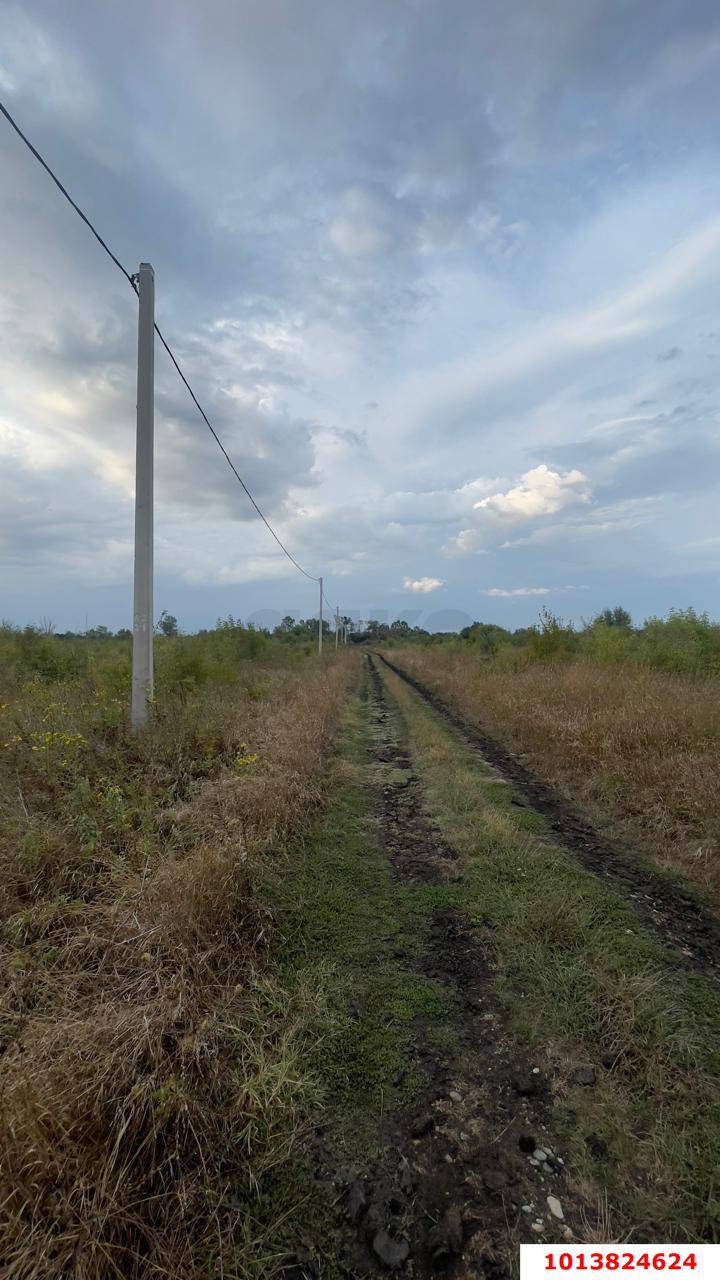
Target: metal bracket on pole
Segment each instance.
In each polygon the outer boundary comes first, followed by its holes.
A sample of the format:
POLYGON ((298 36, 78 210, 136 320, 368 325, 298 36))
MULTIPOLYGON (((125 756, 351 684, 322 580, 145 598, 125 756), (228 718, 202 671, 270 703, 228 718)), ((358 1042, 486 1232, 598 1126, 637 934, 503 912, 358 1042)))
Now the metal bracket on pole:
POLYGON ((323 578, 319 577, 319 614, 318 637, 318 654, 322 656, 323 642, 323 578))
POLYGON ((139 732, 147 722, 149 703, 153 696, 153 471, 154 417, 154 273, 151 264, 141 262, 138 275, 138 351, 134 579, 131 721, 133 732, 139 732))

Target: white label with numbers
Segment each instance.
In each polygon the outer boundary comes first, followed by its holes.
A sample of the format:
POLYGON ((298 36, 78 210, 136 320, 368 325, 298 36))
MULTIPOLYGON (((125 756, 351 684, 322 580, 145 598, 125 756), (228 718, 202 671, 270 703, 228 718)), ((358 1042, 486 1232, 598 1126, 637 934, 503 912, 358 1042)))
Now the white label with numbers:
POLYGON ((720 1280, 720 1244, 660 1244, 599 1244, 569 1245, 521 1244, 521 1280, 561 1280, 566 1277, 576 1280, 589 1280, 593 1277, 616 1280, 632 1275, 637 1280, 664 1272, 668 1273, 667 1280, 720 1280))

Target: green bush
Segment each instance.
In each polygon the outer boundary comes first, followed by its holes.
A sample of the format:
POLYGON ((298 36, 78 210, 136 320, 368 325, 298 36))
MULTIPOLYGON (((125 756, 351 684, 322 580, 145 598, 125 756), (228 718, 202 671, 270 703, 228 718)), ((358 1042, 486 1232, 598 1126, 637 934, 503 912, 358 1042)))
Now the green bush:
POLYGON ((194 689, 206 682, 208 674, 208 665, 200 646, 187 643, 196 637, 176 637, 170 638, 158 637, 155 642, 154 651, 154 661, 156 688, 157 694, 194 689))
POLYGON ((52 635, 44 635, 32 627, 27 627, 16 634, 16 663, 19 674, 28 678, 37 675, 47 682, 52 683, 74 679, 83 674, 86 668, 86 655, 78 644, 64 640, 52 635))
POLYGON ((570 623, 566 624, 544 607, 541 612, 540 625, 532 630, 528 639, 528 649, 530 656, 538 660, 556 659, 560 657, 567 657, 578 651, 578 637, 570 623))
POLYGON ((711 622, 706 613, 698 614, 691 607, 684 610, 671 610, 665 619, 653 617, 647 620, 641 633, 640 654, 649 665, 662 670, 689 673, 720 673, 720 625, 711 622))
POLYGON ((600 618, 587 626, 579 635, 578 651, 583 655, 604 662, 626 661, 637 655, 639 646, 639 636, 629 628, 607 624, 600 618))

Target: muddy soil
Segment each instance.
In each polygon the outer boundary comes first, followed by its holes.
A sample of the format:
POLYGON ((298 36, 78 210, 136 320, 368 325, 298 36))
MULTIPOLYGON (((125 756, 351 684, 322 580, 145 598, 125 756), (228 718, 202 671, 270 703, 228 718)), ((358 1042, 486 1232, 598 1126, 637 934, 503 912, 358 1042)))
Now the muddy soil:
POLYGON ((426 687, 382 655, 378 655, 382 662, 416 691, 425 702, 452 728, 465 744, 471 746, 511 784, 518 795, 545 817, 556 842, 570 852, 592 873, 611 881, 630 902, 644 925, 676 954, 678 963, 720 979, 720 923, 681 885, 634 861, 631 852, 605 835, 601 835, 552 788, 535 778, 526 766, 490 736, 452 711, 426 687))
MULTIPOLYGON (((506 1036, 503 1011, 492 994, 493 956, 475 941, 461 912, 453 908, 436 908, 417 971, 443 986, 450 1008, 448 1023, 456 1035, 452 1049, 438 1048, 422 1024, 416 1025, 410 1066, 425 1082, 413 1106, 385 1117, 379 1130, 384 1156, 361 1170, 333 1170, 330 1152, 324 1152, 322 1176, 333 1182, 346 1223, 340 1276, 475 1277, 487 1280, 507 1280, 517 1262, 519 1242, 573 1239, 571 1227, 581 1214, 565 1187, 562 1155, 549 1133, 550 1097, 540 1070, 521 1056, 506 1036)), ((372 757, 376 772, 382 841, 397 880, 441 883, 459 876, 456 859, 424 814, 421 787, 407 753, 398 743, 383 683, 373 663, 368 709, 373 733, 372 757)), ((292 1274, 310 1276, 313 1270, 297 1269, 292 1274)))
POLYGON ((381 774, 379 802, 383 848, 387 853, 395 879, 438 883, 456 878, 457 854, 444 841, 438 829, 430 824, 423 811, 421 783, 413 773, 410 755, 397 741, 394 735, 383 684, 375 664, 370 667, 371 693, 370 706, 374 762, 385 767, 381 774))

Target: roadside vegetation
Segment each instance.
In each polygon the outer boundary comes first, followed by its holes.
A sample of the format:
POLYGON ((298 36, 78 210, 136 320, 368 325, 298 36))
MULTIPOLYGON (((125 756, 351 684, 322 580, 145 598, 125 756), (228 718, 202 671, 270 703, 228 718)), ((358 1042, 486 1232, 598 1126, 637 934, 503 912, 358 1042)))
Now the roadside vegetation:
POLYGON ((322 776, 354 660, 328 653, 322 664, 295 645, 285 644, 229 621, 203 636, 162 635, 156 646, 158 680, 151 726, 139 739, 128 735, 129 647, 127 639, 100 635, 83 640, 4 628, 0 636, 0 933, 3 985, 0 1013, 0 1148, 0 1233, 3 1274, 15 1278, 204 1275, 222 1255, 257 1260, 265 1246, 248 1227, 260 1179, 285 1156, 305 1101, 306 1083, 293 1072, 297 1016, 265 974, 273 917, 254 887, 265 862, 309 824, 322 804, 322 776))
MULTIPOLYGON (((176 617, 163 611, 157 624, 154 646, 156 696, 236 681, 239 662, 287 663, 315 653, 317 648, 318 619, 297 620, 287 617, 272 631, 243 624, 232 616, 218 620, 214 628, 181 635, 176 617)), ((56 633, 52 623, 47 621, 41 626, 16 627, 6 623, 0 624, 0 661, 5 669, 4 680, 17 682, 36 676, 48 684, 85 679, 101 685, 105 693, 129 698, 131 663, 131 632, 124 628, 114 633, 104 626, 96 626, 83 633, 56 633)), ((329 624, 325 622, 323 628, 326 641, 333 640, 329 624)))
POLYGON ((717 786, 720 736, 720 627, 688 611, 632 629, 628 615, 618 609, 603 615, 580 633, 549 615, 519 644, 478 623, 463 636, 442 642, 394 646, 394 660, 448 704, 526 760, 532 769, 601 823, 608 822, 662 866, 681 873, 720 903, 720 790, 717 786))

